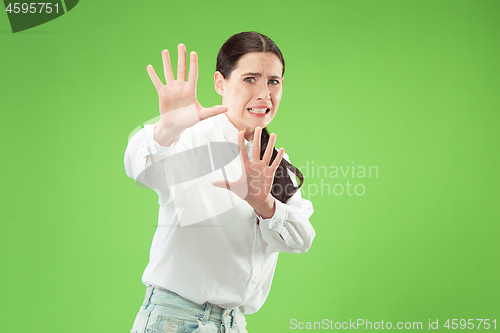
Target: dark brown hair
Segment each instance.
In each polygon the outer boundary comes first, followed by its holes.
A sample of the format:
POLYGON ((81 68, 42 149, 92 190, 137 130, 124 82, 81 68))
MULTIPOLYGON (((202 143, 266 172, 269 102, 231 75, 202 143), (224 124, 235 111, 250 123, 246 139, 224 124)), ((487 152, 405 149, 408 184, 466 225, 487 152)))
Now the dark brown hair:
MULTIPOLYGON (((280 60, 283 66, 282 76, 284 73, 285 65, 283 57, 281 52, 277 45, 268 37, 262 34, 253 31, 239 33, 232 36, 225 42, 219 51, 217 58, 216 71, 219 71, 226 80, 235 68, 239 59, 247 53, 256 52, 270 52, 275 54, 280 60)), ((271 194, 281 202, 286 203, 291 196, 301 187, 304 181, 302 173, 290 163, 283 158, 275 173, 271 194), (295 186, 288 171, 291 171, 299 180, 298 186, 295 186)), ((269 140, 269 133, 266 128, 263 128, 261 138, 261 147, 260 156, 262 159, 269 140)), ((274 148, 270 164, 274 161, 278 152, 274 146, 274 148)))

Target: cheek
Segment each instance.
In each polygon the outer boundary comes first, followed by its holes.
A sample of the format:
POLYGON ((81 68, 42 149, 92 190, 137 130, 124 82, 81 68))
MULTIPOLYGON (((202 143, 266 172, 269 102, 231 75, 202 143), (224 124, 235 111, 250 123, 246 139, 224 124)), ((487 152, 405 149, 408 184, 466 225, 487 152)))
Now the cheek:
POLYGON ((279 103, 281 99, 282 95, 282 89, 278 89, 277 91, 273 92, 272 96, 275 103, 279 103))
POLYGON ((237 88, 239 89, 235 89, 234 93, 235 93, 234 97, 234 101, 239 104, 244 106, 245 105, 249 103, 254 95, 254 93, 249 89, 241 88, 237 88))
POLYGON ((226 97, 227 101, 232 105, 235 106, 239 104, 241 99, 241 94, 240 89, 239 89, 236 87, 232 87, 231 91, 227 93, 226 97))

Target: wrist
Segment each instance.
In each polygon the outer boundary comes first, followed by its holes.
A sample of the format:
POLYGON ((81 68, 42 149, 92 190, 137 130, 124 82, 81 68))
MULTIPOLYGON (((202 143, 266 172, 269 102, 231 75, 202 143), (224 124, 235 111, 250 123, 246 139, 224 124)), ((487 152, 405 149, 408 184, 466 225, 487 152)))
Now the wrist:
POLYGON ((275 210, 275 198, 270 194, 268 194, 268 195, 264 201, 258 201, 250 203, 249 201, 249 204, 254 208, 255 212, 259 215, 264 219, 268 219, 274 216, 275 210))
POLYGON ((167 128, 159 122, 155 125, 154 130, 154 139, 160 146, 167 147, 171 146, 173 142, 175 142, 177 138, 181 135, 184 130, 182 130, 171 128, 167 128))

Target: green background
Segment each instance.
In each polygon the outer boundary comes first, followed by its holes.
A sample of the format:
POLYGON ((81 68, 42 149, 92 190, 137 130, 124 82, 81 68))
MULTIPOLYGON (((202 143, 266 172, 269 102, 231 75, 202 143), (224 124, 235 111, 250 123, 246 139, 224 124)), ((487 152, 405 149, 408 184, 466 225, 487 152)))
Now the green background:
POLYGON ((315 212, 311 220, 317 234, 310 252, 300 255, 281 254, 269 297, 259 312, 247 317, 249 332, 290 332, 290 319, 306 322, 328 319, 336 322, 363 319, 373 322, 421 321, 426 329, 430 318, 442 327, 446 319, 495 319, 500 330, 499 162, 500 88, 500 1, 221 1, 152 1, 134 2, 83 0, 70 12, 46 24, 13 35, 6 14, 0 14, 1 204, 0 218, 1 280, 0 287, 2 332, 129 332, 146 290, 141 282, 157 218, 157 198, 154 192, 138 187, 124 173, 123 156, 130 131, 158 114, 157 94, 145 70, 149 63, 161 74, 161 49, 174 50, 179 42, 199 53, 200 71, 197 96, 204 107, 221 103, 212 86, 217 50, 231 34, 252 29, 268 35, 282 48, 286 63, 284 93, 279 112, 269 128, 278 134, 278 146, 284 146, 296 166, 377 167, 379 177, 320 177, 307 175, 303 193, 313 201, 315 212), (326 194, 330 187, 348 182, 365 186, 364 195, 326 194), (313 195, 317 185, 325 192, 313 195))

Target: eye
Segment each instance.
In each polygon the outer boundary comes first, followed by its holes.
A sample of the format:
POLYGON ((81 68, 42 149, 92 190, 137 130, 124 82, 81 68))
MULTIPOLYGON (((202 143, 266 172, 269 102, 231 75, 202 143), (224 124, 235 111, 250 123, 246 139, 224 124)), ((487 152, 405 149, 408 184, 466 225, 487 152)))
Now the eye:
POLYGON ((279 80, 273 79, 268 82, 273 85, 277 85, 281 82, 279 80))
POLYGON ((248 77, 243 80, 248 83, 253 83, 255 82, 255 78, 253 77, 248 77))

